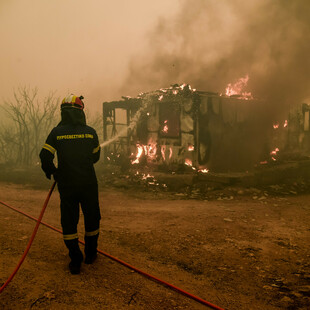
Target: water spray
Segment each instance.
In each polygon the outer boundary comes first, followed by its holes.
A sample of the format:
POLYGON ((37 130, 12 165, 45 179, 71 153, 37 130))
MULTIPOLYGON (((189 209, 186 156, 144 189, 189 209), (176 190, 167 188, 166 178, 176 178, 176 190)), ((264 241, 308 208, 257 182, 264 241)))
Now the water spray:
POLYGON ((116 135, 110 139, 100 144, 101 149, 102 148, 110 144, 116 140, 120 137, 124 135, 129 129, 132 130, 137 124, 141 116, 141 115, 145 110, 148 107, 149 99, 141 101, 143 102, 143 103, 132 119, 130 123, 127 127, 123 129, 116 135))

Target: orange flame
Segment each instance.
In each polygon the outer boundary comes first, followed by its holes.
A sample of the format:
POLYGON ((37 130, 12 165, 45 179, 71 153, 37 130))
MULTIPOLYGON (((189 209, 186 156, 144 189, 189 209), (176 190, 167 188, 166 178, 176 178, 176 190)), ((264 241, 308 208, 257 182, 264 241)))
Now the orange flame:
POLYGON ((192 167, 192 161, 189 159, 185 159, 185 165, 192 167))
POLYGON ((190 167, 194 170, 197 170, 195 169, 197 168, 193 167, 192 162, 193 161, 189 159, 185 159, 185 163, 184 164, 190 167))
POLYGON ((143 146, 142 146, 139 144, 137 144, 137 152, 136 159, 132 161, 132 164, 138 164, 139 162, 139 160, 143 152, 143 146))
POLYGON ((171 159, 173 152, 171 146, 169 149, 169 159, 171 159))
POLYGON ((161 132, 168 133, 168 120, 165 120, 164 122, 164 126, 162 130, 163 131, 161 132))
POLYGON ((277 152, 279 152, 279 148, 275 148, 274 150, 270 152, 270 155, 277 155, 277 152))
POLYGON ((252 95, 251 92, 244 92, 242 91, 245 86, 247 85, 249 78, 249 76, 247 75, 243 78, 241 78, 234 84, 229 83, 226 88, 226 96, 239 95, 240 95, 242 99, 252 99, 252 95))
POLYGON ((188 151, 194 151, 194 145, 189 144, 188 147, 188 151))
POLYGON ((151 178, 153 177, 149 174, 146 175, 144 174, 143 173, 142 180, 145 180, 149 178, 151 178))
POLYGON ((146 154, 151 157, 155 156, 157 152, 157 148, 156 144, 148 144, 150 145, 146 146, 146 154))
POLYGON ((161 147, 161 151, 162 157, 164 161, 166 160, 165 155, 166 146, 164 145, 162 146, 161 147))

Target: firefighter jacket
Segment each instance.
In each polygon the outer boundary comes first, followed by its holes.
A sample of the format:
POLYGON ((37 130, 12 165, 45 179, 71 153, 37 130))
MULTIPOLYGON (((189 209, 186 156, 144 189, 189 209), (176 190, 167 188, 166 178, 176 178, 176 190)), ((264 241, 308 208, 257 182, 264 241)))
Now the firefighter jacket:
POLYGON ((100 154, 100 147, 96 131, 92 127, 85 125, 75 125, 69 124, 61 125, 61 122, 57 127, 53 128, 48 137, 39 155, 41 160, 42 168, 48 178, 53 174, 55 179, 60 186, 68 186, 73 187, 86 185, 97 184, 97 180, 93 164, 99 160, 100 154), (55 153, 57 153, 58 168, 56 168, 53 161, 55 153))

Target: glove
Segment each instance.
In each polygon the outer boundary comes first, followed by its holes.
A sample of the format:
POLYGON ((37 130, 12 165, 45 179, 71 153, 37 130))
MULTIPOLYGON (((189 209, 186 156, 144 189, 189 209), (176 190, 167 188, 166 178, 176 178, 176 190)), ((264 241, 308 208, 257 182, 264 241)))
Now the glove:
POLYGON ((51 180, 51 174, 46 172, 45 174, 48 179, 51 180))

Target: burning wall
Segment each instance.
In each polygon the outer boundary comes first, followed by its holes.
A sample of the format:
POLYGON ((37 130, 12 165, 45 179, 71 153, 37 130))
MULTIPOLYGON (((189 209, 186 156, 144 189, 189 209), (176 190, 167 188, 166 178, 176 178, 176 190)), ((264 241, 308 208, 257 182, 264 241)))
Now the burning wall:
POLYGON ((243 171, 252 169, 255 164, 268 162, 272 155, 277 155, 277 151, 272 138, 274 135, 271 120, 265 117, 265 111, 260 101, 253 99, 251 93, 244 92, 240 95, 231 92, 241 83, 227 86, 226 92, 229 96, 210 92, 198 91, 185 84, 181 85, 175 85, 152 92, 142 93, 136 98, 125 97, 120 101, 103 103, 104 127, 104 136, 107 141, 113 138, 113 143, 107 144, 104 150, 106 158, 111 161, 134 165, 144 165, 171 170, 190 169, 205 172, 209 170, 215 171, 243 171), (139 118, 135 117, 139 113, 139 118))

